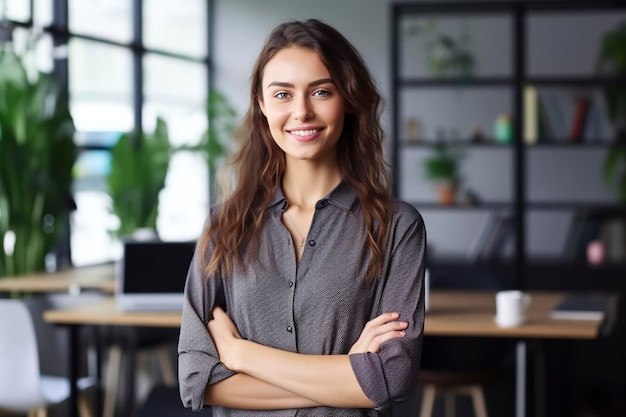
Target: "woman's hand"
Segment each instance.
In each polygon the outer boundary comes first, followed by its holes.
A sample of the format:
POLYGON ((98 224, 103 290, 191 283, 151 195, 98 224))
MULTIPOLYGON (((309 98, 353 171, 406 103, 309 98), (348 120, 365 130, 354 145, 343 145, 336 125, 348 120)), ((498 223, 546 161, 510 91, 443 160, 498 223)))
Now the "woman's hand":
POLYGON ((207 328, 217 348, 220 360, 226 367, 232 370, 236 367, 236 342, 242 339, 233 321, 221 307, 215 307, 212 312, 214 318, 207 323, 207 328))
POLYGON ((351 348, 349 354, 370 352, 375 353, 379 351, 382 343, 391 339, 405 336, 407 332, 403 331, 408 327, 408 322, 401 321, 397 321, 399 314, 394 312, 389 313, 384 313, 373 319, 368 322, 363 329, 359 338, 351 348))

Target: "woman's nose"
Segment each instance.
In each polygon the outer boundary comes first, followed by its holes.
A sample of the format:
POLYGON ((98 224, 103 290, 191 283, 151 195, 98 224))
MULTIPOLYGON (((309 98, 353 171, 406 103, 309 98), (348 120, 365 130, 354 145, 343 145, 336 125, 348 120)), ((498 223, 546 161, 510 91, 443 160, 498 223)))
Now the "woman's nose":
POLYGON ((295 120, 303 121, 307 120, 313 117, 313 111, 312 106, 308 97, 302 97, 295 100, 294 103, 293 115, 295 120))

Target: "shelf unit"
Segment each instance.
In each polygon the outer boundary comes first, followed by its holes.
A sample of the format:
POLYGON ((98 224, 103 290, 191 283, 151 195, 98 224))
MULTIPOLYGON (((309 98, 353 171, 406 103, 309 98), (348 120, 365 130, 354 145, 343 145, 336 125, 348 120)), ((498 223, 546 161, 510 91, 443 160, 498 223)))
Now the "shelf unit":
POLYGON ((394 190, 397 195, 422 209, 456 213, 460 210, 471 211, 496 211, 509 210, 514 219, 514 240, 510 271, 513 275, 512 284, 518 288, 524 288, 529 261, 527 250, 527 226, 529 210, 557 211, 583 209, 597 205, 606 205, 607 201, 568 201, 549 201, 533 200, 529 197, 527 168, 529 153, 538 150, 551 150, 562 151, 566 149, 593 150, 600 151, 607 147, 607 143, 572 143, 552 142, 529 145, 524 142, 524 88, 528 83, 540 88, 596 88, 626 81, 616 77, 599 77, 584 75, 553 74, 537 76, 528 71, 529 59, 528 55, 529 43, 527 32, 528 19, 534 15, 548 14, 553 15, 576 13, 626 11, 626 4, 621 0, 543 0, 530 1, 490 2, 486 1, 464 2, 399 3, 392 6, 391 20, 392 64, 391 95, 392 113, 391 136, 393 140, 392 161, 394 169, 394 190), (408 143, 403 136, 402 124, 406 105, 401 94, 411 91, 442 89, 472 91, 487 88, 506 89, 509 94, 509 112, 512 118, 514 136, 511 144, 485 143, 470 143, 464 144, 468 149, 479 151, 484 150, 510 153, 511 167, 511 201, 488 201, 478 206, 465 206, 461 204, 449 207, 439 206, 435 203, 413 201, 402 194, 405 169, 402 159, 403 153, 428 148, 430 143, 408 143), (471 81, 445 77, 432 77, 428 75, 407 76, 403 74, 402 59, 404 35, 403 19, 411 16, 420 19, 451 17, 461 19, 486 16, 504 18, 509 22, 510 52, 509 73, 505 74, 474 76, 471 81))

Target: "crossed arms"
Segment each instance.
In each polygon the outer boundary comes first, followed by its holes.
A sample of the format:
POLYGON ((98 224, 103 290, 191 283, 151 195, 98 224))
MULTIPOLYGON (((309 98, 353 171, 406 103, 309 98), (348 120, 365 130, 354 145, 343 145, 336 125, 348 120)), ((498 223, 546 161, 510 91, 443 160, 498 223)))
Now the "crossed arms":
POLYGON ((225 367, 238 373, 217 383, 208 385, 205 392, 205 404, 244 409, 280 409, 325 406, 343 408, 372 408, 376 405, 365 395, 357 380, 350 363, 349 355, 357 353, 378 352, 382 343, 395 338, 404 337, 408 322, 398 321, 399 313, 384 313, 368 322, 363 329, 359 338, 352 346, 348 354, 338 355, 315 355, 295 353, 269 347, 242 339, 233 321, 219 306, 213 310, 213 320, 209 321, 207 327, 218 351, 220 360, 225 367))

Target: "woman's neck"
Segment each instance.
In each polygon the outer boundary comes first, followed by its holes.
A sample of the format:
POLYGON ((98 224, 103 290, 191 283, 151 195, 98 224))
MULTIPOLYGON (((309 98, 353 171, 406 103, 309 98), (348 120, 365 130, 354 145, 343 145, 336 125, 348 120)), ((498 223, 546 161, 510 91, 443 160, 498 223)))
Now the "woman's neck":
POLYGON ((288 164, 282 183, 283 194, 291 206, 296 206, 303 209, 314 207, 316 203, 330 192, 341 182, 342 178, 339 168, 317 167, 304 163, 302 164, 288 164))

